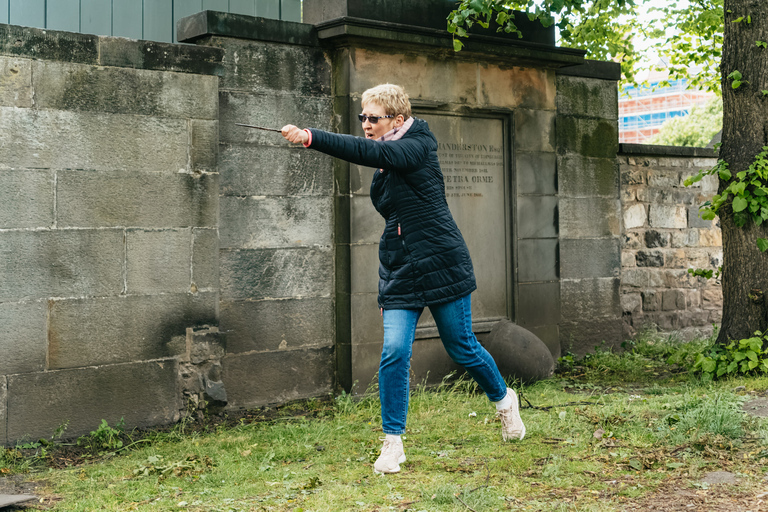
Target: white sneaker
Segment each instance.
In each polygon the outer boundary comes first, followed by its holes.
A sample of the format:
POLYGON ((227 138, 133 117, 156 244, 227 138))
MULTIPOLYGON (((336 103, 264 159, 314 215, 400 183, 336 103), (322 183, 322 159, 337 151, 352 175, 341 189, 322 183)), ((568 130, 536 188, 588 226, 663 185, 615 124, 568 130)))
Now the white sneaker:
POLYGON ((396 473, 400 471, 400 463, 406 462, 402 441, 398 442, 385 439, 380 455, 374 465, 374 472, 379 473, 396 473))
POLYGON ((508 394, 513 400, 512 404, 509 408, 498 411, 496 416, 500 417, 502 425, 502 436, 504 441, 514 439, 523 440, 526 430, 519 413, 519 405, 517 395, 513 390, 508 388, 508 394))

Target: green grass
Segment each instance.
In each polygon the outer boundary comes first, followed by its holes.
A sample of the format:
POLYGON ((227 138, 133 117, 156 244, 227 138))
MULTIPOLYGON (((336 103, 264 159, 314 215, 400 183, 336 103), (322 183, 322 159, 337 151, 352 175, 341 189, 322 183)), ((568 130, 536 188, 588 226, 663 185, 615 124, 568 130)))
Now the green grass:
POLYGON ((18 458, 18 451, 8 450, 0 459, 4 472, 20 472, 47 485, 42 506, 49 510, 86 511, 98 510, 217 511, 332 511, 365 510, 459 511, 526 510, 611 511, 653 497, 657 486, 675 481, 685 489, 696 486, 706 471, 726 470, 740 474, 744 490, 762 481, 767 454, 764 421, 745 417, 739 410, 747 394, 768 388, 768 378, 740 379, 707 383, 665 362, 680 341, 646 335, 632 344, 624 354, 601 351, 571 365, 552 379, 517 388, 532 406, 521 410, 528 432, 524 441, 503 443, 493 407, 470 380, 458 379, 433 389, 417 388, 412 394, 405 448, 408 459, 400 474, 379 476, 371 472, 382 438, 378 399, 372 394, 356 399, 344 394, 332 400, 290 404, 271 420, 245 419, 236 425, 195 432, 184 424, 169 432, 152 434, 119 454, 67 469, 47 469, 40 464, 45 458, 18 458))

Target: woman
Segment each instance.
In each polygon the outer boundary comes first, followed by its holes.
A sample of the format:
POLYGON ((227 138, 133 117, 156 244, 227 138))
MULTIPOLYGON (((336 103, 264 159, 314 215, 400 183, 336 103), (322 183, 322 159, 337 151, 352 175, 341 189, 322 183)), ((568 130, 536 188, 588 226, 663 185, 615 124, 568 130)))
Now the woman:
POLYGON ((362 97, 362 112, 359 116, 365 134, 364 138, 287 125, 282 128, 282 135, 288 140, 353 163, 376 168, 371 186, 370 195, 374 206, 387 222, 379 247, 379 301, 384 325, 384 341, 379 371, 379 385, 383 430, 386 435, 380 456, 373 466, 376 473, 396 473, 406 459, 401 438, 405 431, 409 394, 409 367, 417 322, 424 307, 429 307, 434 318, 443 344, 451 358, 471 375, 495 405, 501 419, 503 439, 523 439, 526 429, 519 415, 517 395, 508 389, 492 357, 479 343, 472 331, 470 294, 476 287, 470 254, 446 203, 443 178, 437 155, 437 142, 425 121, 412 117, 408 96, 400 86, 383 84, 366 91, 362 97))

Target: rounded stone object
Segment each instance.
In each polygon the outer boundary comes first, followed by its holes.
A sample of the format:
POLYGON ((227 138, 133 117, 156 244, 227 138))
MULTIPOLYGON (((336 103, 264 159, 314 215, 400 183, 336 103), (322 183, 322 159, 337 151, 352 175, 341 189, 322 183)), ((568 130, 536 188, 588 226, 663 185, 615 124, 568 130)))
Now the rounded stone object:
POLYGON ((551 377, 554 373, 555 363, 551 353, 543 341, 531 332, 508 320, 502 320, 495 324, 483 345, 493 357, 501 373, 504 378, 515 378, 527 383, 551 377))

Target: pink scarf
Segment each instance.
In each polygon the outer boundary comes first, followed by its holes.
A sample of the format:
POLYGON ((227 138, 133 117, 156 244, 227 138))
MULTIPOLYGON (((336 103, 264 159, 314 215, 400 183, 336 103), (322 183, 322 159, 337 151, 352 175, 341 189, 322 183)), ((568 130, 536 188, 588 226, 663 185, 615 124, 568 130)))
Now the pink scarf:
POLYGON ((401 127, 393 129, 386 133, 378 140, 381 141, 392 141, 399 140, 408 130, 414 122, 414 117, 410 117, 401 127))

